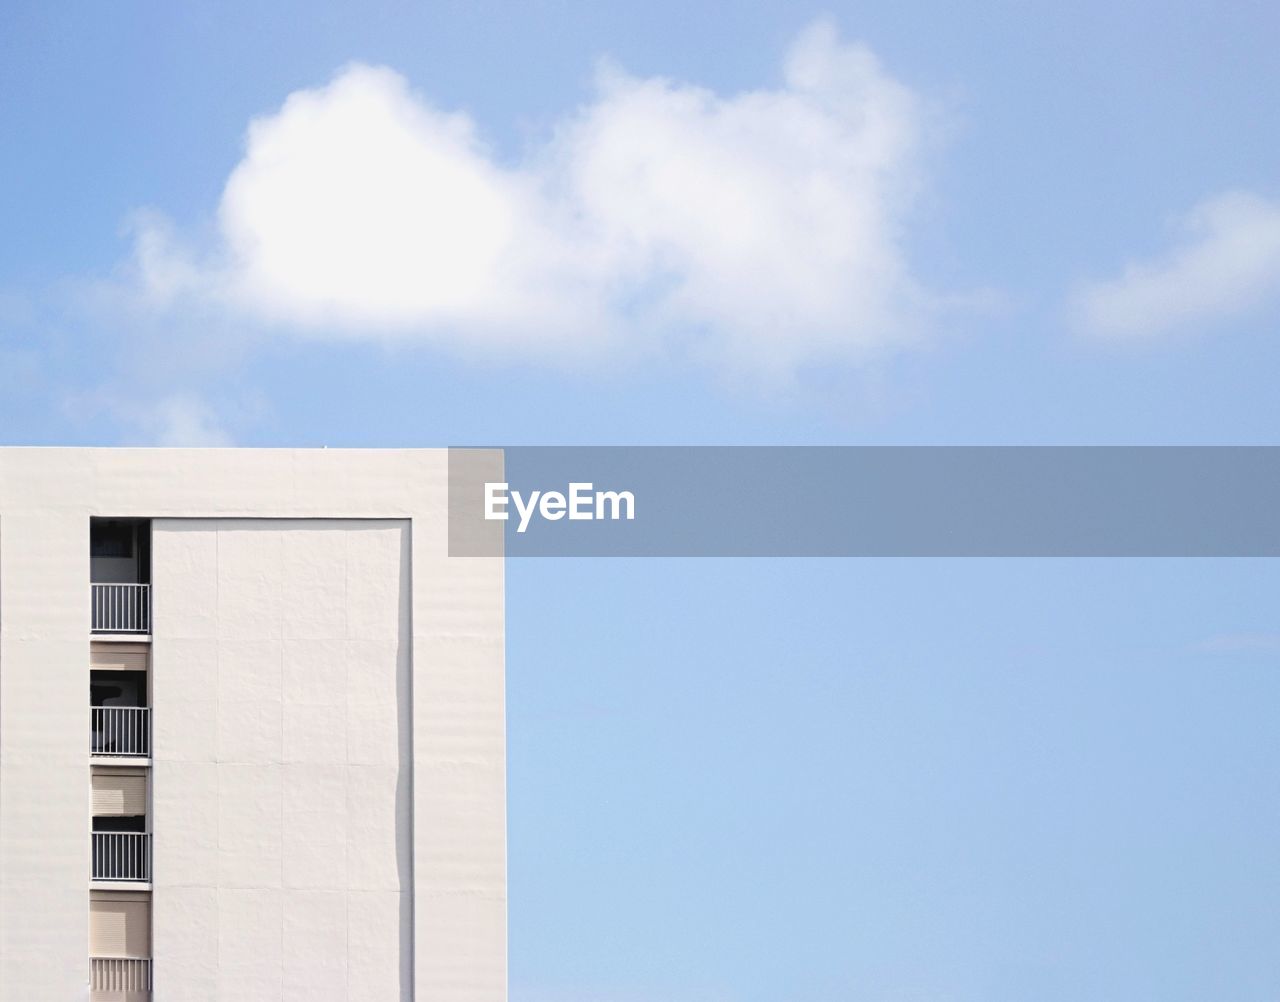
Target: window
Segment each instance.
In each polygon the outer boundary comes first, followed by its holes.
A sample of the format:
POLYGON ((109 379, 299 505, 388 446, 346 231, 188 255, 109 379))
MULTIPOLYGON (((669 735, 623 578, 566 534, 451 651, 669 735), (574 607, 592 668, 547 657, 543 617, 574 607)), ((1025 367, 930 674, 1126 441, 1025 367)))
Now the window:
POLYGON ((134 556, 134 524, 123 521, 101 520, 91 523, 91 557, 104 558, 122 558, 129 559, 134 556))

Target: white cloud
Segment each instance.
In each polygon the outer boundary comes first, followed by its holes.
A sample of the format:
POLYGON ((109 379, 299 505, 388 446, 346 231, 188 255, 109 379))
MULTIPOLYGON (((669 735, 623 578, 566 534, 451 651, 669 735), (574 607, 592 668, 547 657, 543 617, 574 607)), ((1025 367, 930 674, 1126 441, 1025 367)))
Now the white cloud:
POLYGON ((1180 223, 1182 241, 1155 261, 1130 263, 1119 278, 1086 286, 1077 295, 1073 304, 1075 324, 1086 333, 1118 339, 1141 339, 1211 324, 1243 314, 1280 295, 1280 203, 1243 190, 1218 194, 1198 204, 1180 223))
POLYGON ((140 224, 133 264, 146 301, 156 307, 198 297, 273 328, 329 337, 432 340, 470 349, 573 357, 627 343, 705 357, 717 366, 783 375, 806 363, 858 359, 910 342, 933 301, 911 274, 904 251, 904 228, 918 180, 923 111, 917 96, 887 75, 867 48, 842 42, 830 24, 818 23, 799 36, 785 58, 782 86, 724 97, 696 86, 602 69, 593 101, 561 119, 543 143, 514 164, 503 163, 485 146, 469 116, 437 110, 392 70, 353 64, 323 87, 295 92, 278 111, 251 123, 245 155, 228 179, 218 210, 216 244, 193 254, 155 218, 140 224))
POLYGON ((125 443, 167 447, 206 447, 229 446, 233 444, 231 437, 223 428, 213 408, 198 395, 185 392, 174 393, 152 400, 140 399, 134 394, 124 395, 101 391, 92 394, 69 397, 67 404, 73 411, 85 416, 109 415, 123 430, 125 443))
POLYGON ((1253 633, 1220 634, 1211 637, 1199 645, 1199 649, 1213 653, 1249 653, 1280 654, 1280 633, 1272 632, 1257 632, 1253 633))
POLYGON ((134 380, 126 382, 107 381, 93 388, 68 390, 59 397, 63 413, 73 426, 92 432, 95 442, 108 433, 113 444, 124 446, 170 447, 228 447, 236 444, 229 428, 251 425, 263 417, 264 404, 256 394, 224 389, 214 393, 215 405, 205 393, 195 388, 161 388, 134 380))
POLYGON ((201 399, 185 395, 174 395, 161 400, 148 416, 147 423, 157 444, 163 446, 226 446, 232 444, 231 438, 221 426, 213 410, 201 399))

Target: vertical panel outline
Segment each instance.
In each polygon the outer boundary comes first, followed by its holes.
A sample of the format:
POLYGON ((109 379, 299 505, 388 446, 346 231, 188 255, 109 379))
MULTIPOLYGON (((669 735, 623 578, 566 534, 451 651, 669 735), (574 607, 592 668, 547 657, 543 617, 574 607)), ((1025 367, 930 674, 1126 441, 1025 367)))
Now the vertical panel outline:
MULTIPOLYGON (((269 523, 288 522, 305 523, 352 522, 398 526, 401 531, 397 560, 402 594, 399 600, 405 618, 396 641, 407 643, 408 655, 405 671, 405 704, 403 716, 409 726, 405 750, 405 782, 408 792, 405 859, 408 865, 408 884, 400 889, 400 909, 407 907, 406 920, 400 931, 400 952, 397 978, 401 986, 401 1002, 413 1002, 417 997, 417 968, 418 954, 416 936, 417 902, 416 886, 417 860, 415 831, 417 810, 414 751, 417 728, 415 697, 416 644, 414 634, 414 516, 404 514, 352 516, 315 514, 301 517, 287 513, 264 515, 215 515, 193 514, 155 516, 152 520, 153 530, 158 523, 172 523, 176 532, 184 522, 207 522, 213 526, 216 540, 220 535, 217 525, 230 522, 269 523)), ((163 595, 153 596, 152 622, 150 698, 154 709, 157 688, 156 647, 163 649, 156 631, 156 601, 163 605, 163 595)), ((215 542, 214 563, 214 591, 221 589, 220 546, 215 542)), ((158 888, 157 873, 152 871, 153 887, 158 888)), ((350 963, 346 967, 348 989, 350 984, 350 963)), ((148 796, 155 795, 152 784, 148 783, 148 796)), ((155 923, 153 914, 151 933, 154 944, 155 923)), ((219 712, 220 701, 214 700, 215 714, 219 712)), ((215 769, 215 779, 220 782, 221 772, 215 769)), ((214 966, 220 966, 222 959, 218 956, 214 966)), ((216 939, 212 949, 219 950, 219 944, 216 939)))
MULTIPOLYGON (((408 839, 409 887, 401 889, 401 896, 408 895, 408 922, 407 939, 410 955, 407 959, 401 955, 399 977, 402 999, 405 995, 405 971, 409 974, 408 1001, 413 1002, 417 997, 417 868, 416 836, 418 805, 416 782, 416 748, 417 744, 416 689, 417 645, 415 641, 414 601, 416 580, 414 553, 416 518, 410 516, 404 530, 405 537, 400 544, 402 565, 401 574, 406 579, 405 594, 402 598, 407 618, 402 630, 409 647, 406 684, 407 692, 407 708, 397 708, 397 714, 407 719, 409 726, 407 754, 409 802, 407 834, 408 839)), ((405 942, 405 932, 401 931, 402 948, 405 942)))

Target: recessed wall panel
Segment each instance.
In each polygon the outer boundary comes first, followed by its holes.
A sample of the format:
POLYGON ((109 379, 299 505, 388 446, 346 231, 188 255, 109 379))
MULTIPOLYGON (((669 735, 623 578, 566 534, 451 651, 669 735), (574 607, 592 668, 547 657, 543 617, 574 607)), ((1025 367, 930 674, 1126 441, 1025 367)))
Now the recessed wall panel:
POLYGON ((203 946, 220 954, 210 998, 227 1002, 288 1000, 411 999, 412 891, 409 569, 408 522, 379 520, 164 519, 153 525, 154 635, 154 877, 155 973, 157 996, 196 997, 196 986, 183 984, 185 963, 203 946), (207 806, 193 815, 185 809, 187 788, 207 806))

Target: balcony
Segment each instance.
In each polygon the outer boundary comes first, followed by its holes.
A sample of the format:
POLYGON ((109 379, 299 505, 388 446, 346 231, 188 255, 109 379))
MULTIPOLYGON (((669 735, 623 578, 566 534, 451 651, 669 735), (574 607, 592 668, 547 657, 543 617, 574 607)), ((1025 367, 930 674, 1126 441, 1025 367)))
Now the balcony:
POLYGON ((129 583, 92 583, 91 588, 91 629, 93 633, 147 635, 151 630, 150 585, 129 583))
POLYGON ((151 997, 152 986, 152 960, 147 958, 91 957, 90 961, 91 997, 95 1002, 143 1002, 151 997))
POLYGON ((148 883, 151 878, 151 834, 142 832, 92 832, 92 880, 97 881, 148 883))
POLYGON ((91 755, 117 757, 150 757, 150 740, 151 712, 149 707, 92 706, 91 711, 91 755))

